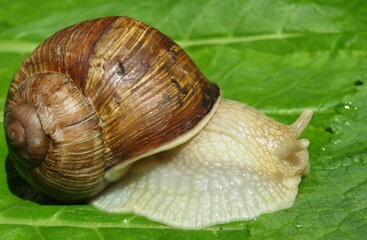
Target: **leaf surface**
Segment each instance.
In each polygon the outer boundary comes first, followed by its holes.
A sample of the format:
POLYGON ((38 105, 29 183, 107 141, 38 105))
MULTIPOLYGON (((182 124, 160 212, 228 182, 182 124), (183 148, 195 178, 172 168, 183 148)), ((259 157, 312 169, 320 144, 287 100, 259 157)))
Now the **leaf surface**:
POLYGON ((182 230, 170 228, 138 216, 103 213, 88 205, 62 205, 51 202, 31 189, 6 162, 7 152, 3 128, 0 132, 0 157, 2 161, 0 168, 0 239, 207 239, 363 239, 367 234, 367 59, 367 6, 364 1, 300 0, 277 1, 265 0, 225 1, 213 0, 188 2, 180 0, 108 1, 97 0, 89 1, 20 1, 7 2, 0 0, 0 109, 3 113, 7 89, 12 77, 21 63, 32 50, 47 37, 64 27, 83 20, 110 15, 127 15, 144 21, 159 29, 183 46, 209 79, 219 84, 225 97, 243 102, 255 107, 283 123, 292 123, 305 108, 311 108, 315 113, 311 123, 302 136, 310 140, 311 174, 301 182, 295 204, 292 208, 262 216, 252 221, 231 223, 200 230, 182 230))

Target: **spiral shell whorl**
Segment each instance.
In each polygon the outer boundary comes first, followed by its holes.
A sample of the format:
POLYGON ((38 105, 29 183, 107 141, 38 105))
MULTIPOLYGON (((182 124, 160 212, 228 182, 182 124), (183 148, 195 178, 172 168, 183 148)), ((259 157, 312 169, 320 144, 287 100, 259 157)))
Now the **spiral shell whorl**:
POLYGON ((79 89, 65 76, 53 73, 40 73, 30 77, 19 87, 17 92, 8 98, 5 116, 8 143, 11 148, 10 153, 13 163, 23 177, 40 190, 56 198, 68 201, 79 201, 95 194, 104 188, 106 184, 103 178, 105 168, 104 159, 103 134, 99 124, 99 120, 88 101, 79 89))
POLYGON ((32 105, 28 104, 23 104, 16 107, 12 112, 9 123, 7 124, 6 133, 8 137, 9 145, 13 147, 17 151, 19 151, 25 160, 24 164, 31 167, 35 167, 41 164, 46 156, 50 141, 49 137, 47 137, 42 128, 36 109, 32 105))

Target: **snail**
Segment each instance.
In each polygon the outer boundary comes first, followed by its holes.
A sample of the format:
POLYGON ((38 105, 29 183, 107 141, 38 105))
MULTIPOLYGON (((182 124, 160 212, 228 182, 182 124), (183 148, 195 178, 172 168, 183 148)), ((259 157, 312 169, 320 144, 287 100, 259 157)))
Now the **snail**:
POLYGON ((20 67, 9 87, 4 114, 4 123, 10 159, 21 176, 39 191, 54 198, 70 203, 89 201, 96 207, 108 212, 132 212, 175 227, 188 228, 201 228, 216 224, 239 220, 253 219, 261 214, 292 207, 301 178, 309 173, 308 150, 309 140, 298 138, 311 119, 312 111, 306 109, 292 125, 285 125, 274 121, 250 106, 230 100, 222 99, 219 87, 207 79, 184 50, 164 34, 142 22, 128 17, 105 17, 82 22, 64 29, 51 36, 35 49, 20 67))

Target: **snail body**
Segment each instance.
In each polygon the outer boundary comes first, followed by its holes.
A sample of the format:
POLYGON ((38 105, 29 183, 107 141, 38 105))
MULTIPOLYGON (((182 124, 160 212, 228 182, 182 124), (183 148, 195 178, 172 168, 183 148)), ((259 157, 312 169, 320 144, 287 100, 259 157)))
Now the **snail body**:
POLYGON ((309 168, 307 147, 309 143, 306 139, 296 140, 307 125, 312 115, 311 111, 305 110, 293 124, 287 126, 273 120, 249 106, 233 101, 222 99, 217 110, 204 129, 189 141, 173 149, 147 157, 134 164, 125 177, 115 183, 101 195, 92 200, 92 205, 109 212, 132 212, 175 227, 184 228, 201 228, 220 223, 224 223, 232 221, 253 219, 261 214, 291 207, 297 194, 297 189, 302 176, 308 175, 309 168))
POLYGON ((115 212, 134 212, 173 226, 188 228, 198 228, 233 220, 250 219, 262 213, 290 207, 293 203, 301 176, 308 173, 307 140, 297 139, 310 120, 313 112, 306 110, 294 124, 287 126, 276 122, 248 106, 228 100, 221 100, 219 87, 205 77, 191 59, 177 44, 157 30, 139 21, 126 17, 107 17, 83 22, 67 28, 56 33, 35 49, 22 65, 11 82, 4 112, 4 122, 10 158, 19 173, 37 189, 45 194, 67 202, 79 202, 93 198, 92 203, 99 208, 115 212), (223 188, 223 184, 237 182, 237 191, 251 185, 234 202, 246 206, 234 216, 230 206, 223 204, 229 200, 202 202, 221 196, 220 189, 231 190, 229 185, 223 188), (223 172, 223 179, 232 176, 238 178, 220 183, 221 176, 210 171, 223 172), (212 211, 221 203, 225 208, 218 213, 212 211), (106 192, 101 192, 117 179, 121 179, 106 192), (157 208, 151 201, 168 203, 157 208), (256 196, 256 185, 268 190, 260 191, 256 196), (195 212, 201 208, 203 213, 195 218, 195 212), (175 176, 180 176, 181 181, 174 181, 175 176), (156 198, 146 194, 156 192, 156 198), (270 200, 282 194, 275 202, 270 200), (264 204, 254 204, 265 199, 264 204), (182 214, 190 208, 189 215, 182 214), (210 217, 209 212, 220 217, 210 217), (174 221, 173 216, 182 216, 174 221))

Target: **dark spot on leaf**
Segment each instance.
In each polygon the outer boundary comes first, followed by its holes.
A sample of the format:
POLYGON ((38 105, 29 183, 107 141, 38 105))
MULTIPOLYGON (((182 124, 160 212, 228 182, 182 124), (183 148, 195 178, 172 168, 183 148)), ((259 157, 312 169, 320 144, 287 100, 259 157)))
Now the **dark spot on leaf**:
POLYGON ((333 133, 333 131, 331 127, 327 127, 326 129, 325 127, 325 131, 331 133, 333 133))
POLYGON ((364 84, 365 83, 361 80, 356 80, 354 83, 355 86, 360 86, 364 84))

